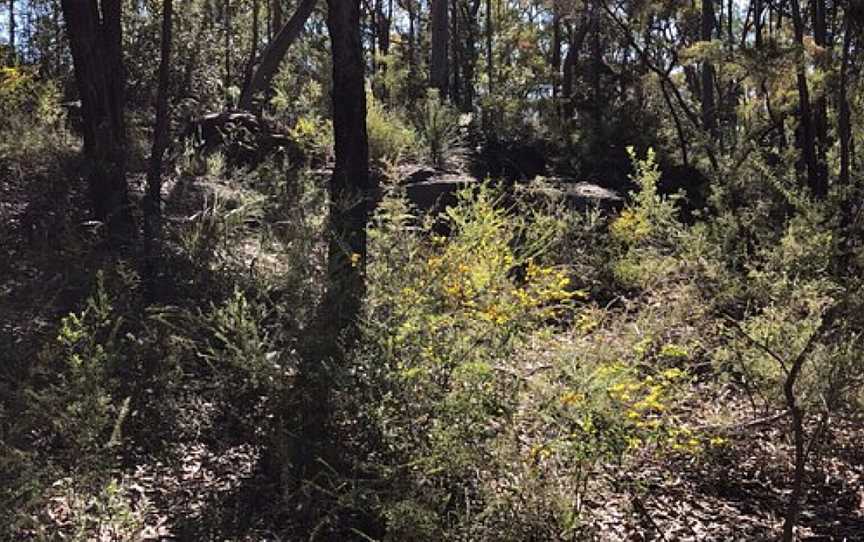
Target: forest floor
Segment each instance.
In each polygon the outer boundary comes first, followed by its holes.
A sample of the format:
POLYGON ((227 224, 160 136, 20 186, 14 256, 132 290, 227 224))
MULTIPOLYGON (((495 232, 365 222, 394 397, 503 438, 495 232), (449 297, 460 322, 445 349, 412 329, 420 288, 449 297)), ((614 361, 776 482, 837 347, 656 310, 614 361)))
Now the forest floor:
MULTIPOLYGON (((777 445, 785 440, 786 420, 782 413, 758 411, 744 399, 715 389, 693 394, 690 423, 696 426, 722 419, 729 445, 707 456, 660 458, 649 454, 622 465, 602 464, 589 498, 579 504, 584 514, 582 533, 585 539, 609 541, 654 540, 774 540, 779 532, 789 485, 789 445, 777 445), (751 426, 746 420, 768 420, 751 426)), ((186 391, 176 399, 183 427, 160 427, 158 433, 166 440, 146 451, 133 451, 124 457, 118 475, 148 503, 147 527, 141 539, 162 540, 279 540, 293 512, 274 510, 273 487, 260 472, 261 449, 252 436, 256 428, 247 428, 240 435, 212 400, 207 384, 192 374, 189 382, 177 383, 177 389, 186 391)), ((69 235, 86 241, 92 234, 91 227, 71 210, 83 208, 81 192, 63 190, 64 183, 56 183, 40 193, 8 176, 0 178, 0 225, 3 242, 0 261, 0 354, 8 356, 0 386, 14 386, 60 317, 76 308, 87 290, 90 270, 106 257, 90 243, 68 243, 69 235)), ((799 532, 800 540, 851 541, 864 539, 864 418, 834 418, 807 474, 807 490, 799 532)), ((200 207, 201 197, 226 189, 223 181, 200 176, 172 187, 178 199, 170 205, 167 220, 187 221, 200 207)), ((60 492, 42 514, 46 521, 61 529, 72 507, 60 492)), ((262 254, 250 258, 250 265, 261 265, 260 273, 279 259, 279 254, 262 254)), ((231 408, 254 408, 249 405, 227 405, 231 408)), ((250 232, 249 246, 257 246, 250 232)))

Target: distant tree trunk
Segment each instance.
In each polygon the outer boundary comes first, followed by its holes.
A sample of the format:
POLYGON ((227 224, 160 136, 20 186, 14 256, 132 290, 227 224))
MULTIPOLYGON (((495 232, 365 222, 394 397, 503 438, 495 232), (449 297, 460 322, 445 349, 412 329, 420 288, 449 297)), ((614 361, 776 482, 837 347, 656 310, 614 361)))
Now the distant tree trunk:
POLYGON ((121 0, 61 0, 73 59, 77 84, 82 105, 84 151, 88 161, 90 194, 95 219, 104 223, 113 242, 123 243, 131 239, 134 233, 134 224, 130 207, 126 179, 126 128, 124 114, 126 77, 122 54, 121 0))
POLYGON ((562 110, 565 123, 572 120, 575 110, 575 106, 573 98, 573 92, 575 71, 578 60, 579 53, 582 48, 589 27, 586 20, 582 20, 579 28, 570 31, 571 36, 569 41, 567 54, 564 61, 562 87, 562 110))
POLYGON ((492 15, 492 4, 493 0, 486 0, 486 19, 485 23, 486 45, 486 63, 488 83, 488 93, 490 97, 493 95, 494 89, 494 76, 493 37, 494 29, 492 15))
POLYGON ((763 7, 762 0, 754 0, 754 20, 755 42, 756 49, 761 49, 763 40, 762 25, 762 19, 763 7))
POLYGON ((414 3, 413 0, 409 0, 406 2, 407 6, 409 27, 408 32, 408 55, 409 77, 413 80, 417 72, 416 59, 416 47, 414 3))
MULTIPOLYGON (((390 51, 390 30, 393 12, 393 0, 389 0, 387 10, 385 13, 382 2, 376 3, 376 20, 377 28, 376 33, 378 50, 381 57, 386 57, 390 51)), ((387 101, 388 97, 388 90, 386 81, 387 63, 384 59, 380 59, 377 68, 381 75, 381 82, 378 91, 379 98, 383 101, 387 101)))
POLYGON ((449 77, 448 48, 449 37, 448 0, 431 0, 431 45, 430 68, 430 86, 439 89, 441 98, 445 100, 447 96, 449 77))
MULTIPOLYGON (((818 183, 821 191, 827 193, 828 175, 827 150, 830 146, 828 138, 827 93, 822 93, 815 101, 813 105, 814 123, 814 137, 818 183)), ((825 0, 811 0, 813 32, 816 45, 827 50, 831 47, 828 41, 825 0)), ((824 69, 830 69, 823 60, 816 62, 824 69)))
POLYGON ((281 63, 290 47, 300 35, 318 0, 301 0, 291 18, 279 32, 275 39, 269 44, 263 53, 259 64, 250 83, 244 90, 241 96, 239 105, 241 109, 252 110, 253 100, 258 93, 267 91, 281 63))
POLYGON ((171 57, 173 21, 173 0, 163 0, 163 11, 161 45, 156 112, 156 119, 151 153, 147 176, 147 193, 145 198, 144 215, 145 269, 144 275, 147 294, 151 301, 155 301, 158 297, 156 292, 160 265, 161 225, 161 182, 163 158, 169 139, 169 112, 168 107, 170 87, 169 82, 171 57))
POLYGON ((223 85, 224 89, 228 89, 231 85, 231 53, 232 23, 230 11, 230 0, 224 0, 223 7, 224 41, 224 68, 225 72, 223 85))
POLYGON ((282 0, 272 0, 272 23, 270 39, 274 40, 282 28, 283 22, 282 0))
POLYGON ((839 97, 839 109, 838 128, 840 144, 840 172, 839 181, 842 186, 848 186, 850 178, 851 113, 848 96, 848 74, 852 37, 851 16, 846 12, 843 47, 840 72, 839 97))
POLYGON ((259 37, 259 0, 252 0, 252 32, 249 56, 244 71, 243 92, 245 93, 251 83, 251 79, 254 72, 254 68, 257 57, 259 37))
POLYGON ((591 21, 591 74, 592 104, 591 104, 593 140, 596 141, 602 137, 603 125, 602 117, 604 100, 601 85, 601 71, 603 67, 603 52, 601 40, 601 16, 599 2, 595 1, 592 8, 591 21))
POLYGON ((462 76, 461 71, 463 59, 463 45, 459 20, 459 13, 458 0, 451 0, 450 13, 451 28, 450 33, 451 39, 450 39, 452 55, 452 84, 450 87, 450 95, 454 103, 461 104, 462 97, 461 93, 462 83, 462 76))
MULTIPOLYGON (((799 98, 800 135, 798 139, 799 148, 802 153, 807 173, 807 183, 814 195, 821 198, 827 191, 827 187, 820 181, 816 155, 811 108, 804 58, 798 58, 796 73, 799 98)), ((803 49, 804 45, 804 24, 801 16, 799 0, 791 0, 792 16, 796 43, 803 49)))
POLYGON ((328 0, 329 13, 327 22, 332 46, 333 70, 332 102, 335 145, 335 167, 330 183, 330 240, 328 265, 330 276, 328 292, 328 312, 337 322, 339 329, 350 329, 355 325, 365 290, 364 280, 367 249, 366 236, 366 225, 369 215, 369 198, 374 186, 368 170, 369 157, 366 124, 366 103, 364 73, 364 59, 360 26, 360 0, 328 0))
POLYGON ((10 64, 15 65, 17 62, 16 39, 16 31, 15 4, 14 0, 8 0, 9 8, 8 6, 9 14, 8 13, 9 20, 9 58, 10 64))
MULTIPOLYGON (((704 129, 715 139, 717 134, 715 102, 714 97, 714 67, 710 62, 704 61, 702 69, 701 93, 702 121, 704 129)), ((701 41, 711 41, 715 23, 714 4, 714 0, 702 0, 701 41)))
POLYGON ((552 48, 550 62, 552 70, 552 98, 557 108, 560 82, 561 62, 561 15, 560 0, 553 0, 552 38, 552 48))
POLYGON ((475 97, 476 93, 475 80, 475 69, 478 58, 477 49, 477 42, 479 35, 478 15, 481 4, 481 0, 473 0, 473 4, 466 3, 462 4, 462 14, 465 25, 465 37, 464 64, 462 70, 463 89, 462 94, 462 110, 467 113, 473 111, 475 97))

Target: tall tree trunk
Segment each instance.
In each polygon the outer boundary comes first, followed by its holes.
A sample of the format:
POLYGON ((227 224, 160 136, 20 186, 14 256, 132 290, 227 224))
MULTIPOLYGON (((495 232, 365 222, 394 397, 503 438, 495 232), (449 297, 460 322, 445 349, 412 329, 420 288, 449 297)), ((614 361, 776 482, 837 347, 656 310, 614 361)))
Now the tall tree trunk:
POLYGON ((252 0, 252 32, 249 56, 244 70, 243 93, 246 93, 251 81, 254 72, 254 68, 257 57, 259 38, 259 0, 252 0))
POLYGON ((448 47, 449 39, 449 11, 448 0, 431 0, 431 45, 430 68, 430 86, 439 89, 441 100, 447 97, 449 77, 448 47))
POLYGON ((575 71, 580 51, 582 47, 589 28, 587 21, 583 19, 579 27, 575 30, 571 29, 570 34, 571 34, 567 54, 564 61, 562 87, 562 106, 564 121, 568 122, 572 120, 575 110, 575 105, 573 97, 574 87, 575 71))
MULTIPOLYGON (((818 183, 821 191, 827 192, 828 176, 827 150, 830 146, 828 139, 827 93, 822 93, 814 102, 813 106, 814 122, 814 136, 818 183)), ((827 50, 831 46, 828 42, 825 0, 811 0, 814 40, 816 45, 827 50)), ((818 61, 819 65, 825 69, 829 68, 824 61, 818 61)))
POLYGON ((268 90, 273 78, 276 74, 281 63, 290 47, 300 35, 318 0, 301 0, 291 18, 280 31, 276 37, 267 47, 263 53, 259 64, 250 83, 244 90, 241 96, 239 105, 241 109, 252 110, 255 95, 268 90))
MULTIPOLYGON (((377 4, 376 13, 377 29, 376 31, 378 52, 381 57, 385 57, 389 55, 390 47, 390 29, 392 20, 393 8, 393 0, 389 0, 386 13, 382 4, 377 4)), ((382 58, 379 61, 377 69, 381 75, 381 83, 378 89, 379 98, 383 101, 388 101, 388 90, 386 81, 387 61, 382 58)))
POLYGON ((492 4, 493 0, 486 0, 486 19, 485 23, 486 37, 486 63, 488 83, 488 93, 491 98, 494 92, 494 80, 495 76, 494 69, 493 44, 493 39, 494 29, 492 15, 492 4))
POLYGON ((414 2, 413 0, 407 0, 407 6, 409 27, 408 32, 408 55, 409 79, 414 80, 417 72, 416 53, 416 38, 415 25, 414 2))
POLYGON ((841 60, 839 94, 839 109, 838 128, 840 144, 840 172, 839 181, 842 187, 848 186, 850 177, 851 112, 848 97, 848 74, 852 36, 851 14, 846 13, 842 56, 841 60))
POLYGON ((368 169, 369 156, 366 126, 366 104, 364 74, 364 59, 360 29, 360 0, 328 0, 329 13, 327 22, 332 45, 333 71, 332 104, 335 145, 335 167, 330 183, 330 240, 328 265, 330 280, 327 297, 329 313, 336 321, 340 330, 349 329, 355 325, 365 290, 364 285, 365 266, 367 250, 366 227, 369 215, 369 199, 375 186, 368 169))
POLYGON ((801 16, 799 0, 790 0, 791 4, 795 39, 800 48, 796 71, 797 84, 799 97, 800 137, 798 138, 799 148, 802 154, 807 173, 807 183, 814 195, 821 198, 827 191, 827 186, 823 185, 819 177, 819 170, 816 156, 812 114, 805 66, 804 49, 804 24, 801 16))
POLYGON ((552 95, 553 101, 558 107, 558 94, 560 83, 561 59, 561 11, 560 0, 553 0, 552 39, 552 45, 550 62, 552 70, 552 95))
MULTIPOLYGON (((703 62, 701 84, 701 98, 702 118, 703 128, 715 139, 717 134, 716 117, 716 109, 714 97, 714 67, 709 61, 703 62)), ((701 41, 711 41, 715 23, 714 4, 714 0, 702 0, 701 41)))
POLYGON ((16 35, 15 1, 16 0, 8 0, 9 20, 9 61, 11 65, 17 64, 16 35))
POLYGON ((465 43, 462 73, 463 86, 462 103, 462 110, 467 113, 473 111, 475 95, 476 94, 475 81, 476 65, 478 58, 477 45, 477 41, 479 34, 478 15, 481 4, 481 0, 473 0, 473 4, 463 3, 461 11, 465 25, 465 43))
POLYGON ((232 24, 230 9, 230 0, 224 0, 223 9, 224 37, 224 63, 225 74, 223 86, 227 90, 231 85, 231 58, 232 24))
POLYGON ((270 39, 274 40, 282 28, 283 24, 283 15, 282 0, 272 0, 272 23, 270 39))
POLYGON ((130 207, 126 179, 126 127, 124 114, 126 77, 122 52, 121 0, 61 0, 74 64, 76 79, 82 105, 84 152, 88 159, 90 196, 95 219, 104 223, 113 242, 124 243, 134 236, 134 224, 130 207))
POLYGON ((754 0, 754 20, 755 42, 756 49, 761 49, 763 40, 762 25, 762 19, 763 7, 762 0, 754 0))
POLYGON ((169 92, 173 21, 173 0, 163 0, 163 10, 160 59, 156 111, 156 116, 151 155, 147 175, 147 193, 145 198, 144 215, 145 269, 144 275, 147 294, 151 301, 158 299, 157 290, 161 247, 161 182, 163 158, 169 139, 169 92))
POLYGON ((451 37, 452 63, 452 82, 450 94, 454 103, 460 104, 462 99, 461 91, 462 81, 461 71, 463 59, 463 45, 461 31, 459 23, 459 17, 458 0, 451 0, 451 11, 450 18, 452 27, 450 33, 451 37))
POLYGON ((601 40, 601 16, 599 2, 595 1, 592 8, 591 19, 591 77, 592 99, 591 109, 592 127, 593 136, 592 140, 596 142, 602 136, 603 124, 602 120, 603 106, 603 92, 601 86, 601 71, 603 67, 603 52, 601 40))

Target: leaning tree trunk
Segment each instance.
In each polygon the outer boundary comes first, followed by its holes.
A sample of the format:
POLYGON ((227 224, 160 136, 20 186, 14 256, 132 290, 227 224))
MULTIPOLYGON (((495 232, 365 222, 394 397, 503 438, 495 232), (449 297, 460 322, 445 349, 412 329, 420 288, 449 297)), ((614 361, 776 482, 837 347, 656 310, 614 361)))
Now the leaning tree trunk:
POLYGON ((449 76, 448 49, 449 35, 449 12, 447 0, 431 0, 431 45, 430 68, 430 86, 438 89, 443 100, 447 95, 449 76))
POLYGON ((62 0, 62 9, 66 23, 82 107, 84 146, 89 168, 89 185, 94 217, 105 224, 112 241, 124 242, 132 238, 135 229, 130 207, 126 179, 126 128, 124 114, 126 77, 122 56, 121 0, 62 0))
POLYGON ((318 0, 301 0, 295 12, 291 18, 279 32, 275 39, 270 43, 262 55, 261 61, 249 84, 242 92, 239 104, 241 109, 251 110, 256 95, 269 89, 271 83, 281 63, 290 47, 300 35, 318 0))
POLYGON ((161 53, 158 80, 158 89, 156 109, 156 118, 151 155, 147 175, 147 191, 144 212, 145 271, 144 276, 148 296, 152 302, 157 298, 156 291, 160 260, 161 222, 161 181, 163 158, 169 139, 169 114, 168 110, 173 17, 173 0, 163 0, 163 13, 161 43, 161 53))

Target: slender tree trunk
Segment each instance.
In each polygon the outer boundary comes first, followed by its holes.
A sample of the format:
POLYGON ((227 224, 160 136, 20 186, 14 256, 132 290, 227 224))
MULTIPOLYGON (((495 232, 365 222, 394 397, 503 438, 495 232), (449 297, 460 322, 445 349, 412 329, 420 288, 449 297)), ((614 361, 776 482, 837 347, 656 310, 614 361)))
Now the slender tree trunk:
POLYGON ((252 17, 251 42, 249 55, 244 72, 243 90, 243 94, 248 93, 248 88, 251 82, 257 57, 259 38, 259 0, 252 0, 252 17))
POLYGON ((592 9, 591 20, 591 71, 592 105, 591 105, 593 140, 596 141, 602 137, 603 125, 602 119, 603 107, 603 94, 601 86, 601 70, 603 66, 603 52, 601 40, 601 16, 599 4, 596 0, 592 9))
POLYGON ((561 13, 560 0, 553 0, 552 45, 550 62, 552 70, 552 94, 553 102, 558 106, 558 98, 560 82, 561 62, 561 13))
MULTIPOLYGON (((393 0, 389 0, 386 13, 381 2, 376 2, 376 24, 377 28, 376 32, 378 52, 380 57, 385 57, 389 55, 390 47, 390 31, 393 9, 393 0)), ((386 102, 388 99, 388 90, 386 81, 387 65, 387 61, 381 58, 376 68, 381 75, 380 80, 381 82, 377 90, 378 98, 386 102)))
POLYGON ((574 87, 575 71, 578 61, 579 53, 582 47, 589 28, 587 21, 583 19, 578 29, 570 31, 571 36, 566 57, 564 62, 562 88, 562 100, 563 104, 562 108, 565 122, 571 121, 575 111, 575 105, 573 97, 574 87))
POLYGON ((163 157, 169 141, 169 110, 170 74, 173 24, 173 0, 163 0, 163 10, 160 61, 158 77, 158 89, 156 109, 156 116, 151 155, 147 175, 147 193, 145 198, 144 217, 145 265, 145 283, 148 296, 152 302, 158 298, 157 289, 161 257, 161 182, 163 157))
POLYGON ((492 4, 493 0, 486 0, 486 20, 485 24, 486 28, 486 63, 488 83, 488 93, 490 97, 494 94, 494 81, 495 77, 494 68, 493 45, 493 40, 494 28, 492 14, 492 4))
POLYGON ((801 16, 799 0, 791 0, 792 16, 796 42, 802 50, 797 61, 796 75, 799 98, 800 135, 799 140, 799 148, 803 157, 807 173, 808 186, 816 197, 822 197, 827 191, 827 187, 820 181, 815 148, 812 113, 803 55, 804 39, 804 24, 801 16))
POLYGON ((331 39, 333 63, 333 122, 335 142, 335 167, 330 183, 330 232, 329 263, 330 283, 327 296, 330 316, 338 321, 339 329, 351 329, 355 324, 365 290, 364 283, 366 255, 366 226, 369 215, 369 199, 375 186, 368 170, 369 157, 366 124, 366 104, 364 74, 364 60, 360 27, 360 0, 328 0, 329 12, 327 21, 331 39))
POLYGON ((408 0, 407 4, 409 28, 408 31, 408 57, 409 75, 411 80, 414 80, 417 72, 416 59, 416 46, 414 5, 413 0, 408 0))
POLYGON ((762 0, 754 0, 754 17, 755 45, 756 49, 761 49, 763 40, 762 29, 762 19, 763 7, 762 0))
POLYGON ((451 22, 450 39, 452 54, 452 82, 450 94, 453 102, 457 104, 461 104, 462 97, 461 93, 462 81, 462 76, 461 71, 463 59, 463 44, 459 19, 458 0, 451 0, 451 9, 450 20, 451 22))
POLYGON ((224 0, 223 9, 224 37, 224 62, 225 76, 223 86, 227 90, 231 85, 231 53, 232 23, 230 11, 230 0, 224 0))
POLYGON ((272 18, 272 23, 270 39, 274 40, 283 26, 283 15, 282 0, 272 0, 271 8, 272 18))
MULTIPOLYGON (((712 139, 716 139, 717 132, 716 119, 716 109, 714 97, 714 68, 712 64, 707 61, 703 63, 701 85, 701 98, 702 118, 703 128, 711 135, 712 139)), ((715 23, 714 4, 714 0, 702 0, 701 41, 711 41, 715 23)))
POLYGON ((301 0, 291 18, 280 31, 276 37, 267 47, 263 53, 259 64, 250 83, 244 90, 241 96, 239 105, 241 109, 252 110, 253 102, 257 94, 267 91, 285 55, 292 45, 300 35, 318 0, 301 0))
POLYGON ((851 113, 847 94, 848 90, 848 72, 852 39, 851 16, 846 12, 843 47, 840 72, 839 97, 839 109, 838 128, 840 144, 840 172, 839 181, 842 187, 848 186, 850 178, 851 113))
MULTIPOLYGON (((827 193, 828 175, 827 150, 831 144, 828 139, 828 122, 826 93, 822 93, 814 102, 813 106, 814 120, 814 133, 817 174, 820 190, 827 193)), ((828 42, 825 0, 811 0, 814 37, 815 44, 827 50, 831 46, 828 42)), ((828 68, 823 61, 818 62, 824 68, 828 68)))
POLYGON ((449 33, 449 17, 448 0, 431 0, 431 45, 430 68, 430 86, 439 89, 441 100, 446 99, 447 95, 449 79, 449 62, 448 55, 449 33))
POLYGON ((104 223, 111 241, 122 245, 134 237, 134 223, 129 203, 126 175, 126 127, 124 114, 126 77, 122 52, 121 0, 62 0, 62 6, 74 64, 75 74, 82 105, 84 152, 88 159, 90 195, 95 219, 104 223))
POLYGON ((16 0, 8 0, 9 20, 9 56, 10 64, 13 65, 17 64, 16 35, 15 1, 16 0))

